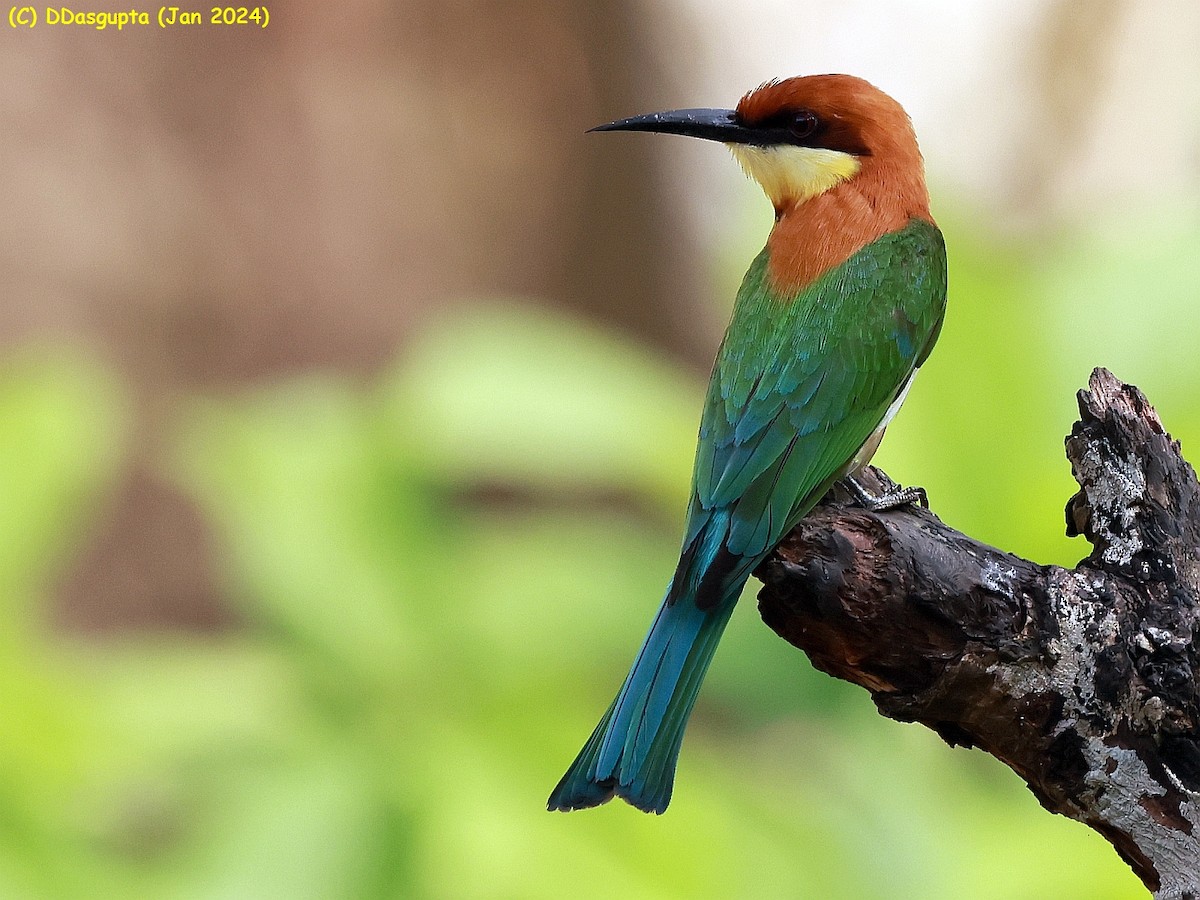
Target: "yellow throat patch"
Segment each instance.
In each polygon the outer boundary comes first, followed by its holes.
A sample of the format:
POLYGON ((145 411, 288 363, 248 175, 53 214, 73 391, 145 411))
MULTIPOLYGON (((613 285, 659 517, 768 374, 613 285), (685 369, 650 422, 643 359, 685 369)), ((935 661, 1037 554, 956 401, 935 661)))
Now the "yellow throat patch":
POLYGON ((789 145, 758 146, 743 144, 726 144, 745 172, 760 185, 768 197, 778 209, 788 201, 803 202, 819 195, 854 176, 862 166, 859 160, 849 153, 822 148, 812 148, 789 145))

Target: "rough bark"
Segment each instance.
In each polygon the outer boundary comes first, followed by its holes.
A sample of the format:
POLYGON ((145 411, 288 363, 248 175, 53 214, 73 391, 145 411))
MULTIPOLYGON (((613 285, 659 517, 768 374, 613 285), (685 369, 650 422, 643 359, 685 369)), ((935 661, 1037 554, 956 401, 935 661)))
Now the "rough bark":
POLYGON ((952 745, 977 746, 1001 760, 1023 778, 1045 808, 1083 822, 1106 837, 1158 899, 1200 898, 1200 644, 1200 491, 1195 474, 1141 392, 1098 368, 1079 398, 1080 416, 1065 444, 1080 490, 1066 506, 1067 533, 1086 535, 1094 551, 1074 569, 1038 565, 981 543, 945 525, 929 510, 910 507, 876 514, 855 506, 836 490, 796 528, 757 573, 766 584, 759 596, 761 616, 779 635, 807 653, 818 669, 868 688, 882 714, 901 721, 920 721, 952 745))

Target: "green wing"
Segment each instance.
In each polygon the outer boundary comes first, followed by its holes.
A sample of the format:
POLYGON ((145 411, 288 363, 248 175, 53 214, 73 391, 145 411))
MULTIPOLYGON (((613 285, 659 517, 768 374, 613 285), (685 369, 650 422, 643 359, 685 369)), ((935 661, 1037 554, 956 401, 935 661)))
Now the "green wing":
POLYGON ((703 608, 721 601, 820 498, 884 418, 886 412, 935 342, 944 313, 946 288, 945 250, 940 233, 933 224, 915 219, 903 229, 880 238, 791 298, 775 296, 767 283, 767 250, 757 257, 744 279, 710 384, 701 425, 684 548, 671 592, 674 598, 690 593, 703 608))

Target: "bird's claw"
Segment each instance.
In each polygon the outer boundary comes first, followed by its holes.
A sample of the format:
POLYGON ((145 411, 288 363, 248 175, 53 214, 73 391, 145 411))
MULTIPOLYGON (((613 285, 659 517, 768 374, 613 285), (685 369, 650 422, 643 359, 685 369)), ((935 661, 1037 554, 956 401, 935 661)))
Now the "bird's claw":
POLYGON ((844 481, 862 507, 873 512, 885 511, 908 505, 919 505, 925 508, 929 506, 927 493, 923 487, 915 486, 902 487, 896 484, 883 472, 878 472, 880 479, 886 486, 882 494, 874 494, 853 476, 847 476, 844 481))

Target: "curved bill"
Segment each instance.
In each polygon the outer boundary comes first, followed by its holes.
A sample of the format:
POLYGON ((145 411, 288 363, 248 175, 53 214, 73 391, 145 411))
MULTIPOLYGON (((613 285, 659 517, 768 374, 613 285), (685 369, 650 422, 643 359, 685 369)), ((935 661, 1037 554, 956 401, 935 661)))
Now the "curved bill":
POLYGON ((594 127, 588 132, 605 131, 636 131, 675 134, 730 143, 762 143, 764 138, 762 131, 748 128, 739 123, 735 111, 727 109, 700 109, 673 110, 631 117, 594 127))

